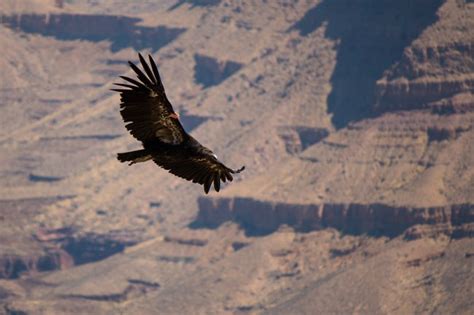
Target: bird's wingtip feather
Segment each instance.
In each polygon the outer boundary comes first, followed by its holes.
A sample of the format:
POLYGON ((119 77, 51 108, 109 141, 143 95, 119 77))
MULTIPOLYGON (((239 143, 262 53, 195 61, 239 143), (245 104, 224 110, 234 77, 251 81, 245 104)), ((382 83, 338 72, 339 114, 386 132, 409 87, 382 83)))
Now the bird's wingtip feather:
POLYGON ((242 166, 242 167, 236 170, 233 170, 233 173, 239 173, 243 171, 244 169, 245 171, 245 166, 242 166))

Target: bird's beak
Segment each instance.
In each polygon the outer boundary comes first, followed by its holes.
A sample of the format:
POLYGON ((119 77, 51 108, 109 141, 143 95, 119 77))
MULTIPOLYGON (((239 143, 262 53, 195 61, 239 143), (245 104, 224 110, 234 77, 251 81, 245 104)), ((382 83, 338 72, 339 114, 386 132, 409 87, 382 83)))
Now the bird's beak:
POLYGON ((169 117, 179 120, 180 115, 178 113, 174 112, 170 114, 169 117))

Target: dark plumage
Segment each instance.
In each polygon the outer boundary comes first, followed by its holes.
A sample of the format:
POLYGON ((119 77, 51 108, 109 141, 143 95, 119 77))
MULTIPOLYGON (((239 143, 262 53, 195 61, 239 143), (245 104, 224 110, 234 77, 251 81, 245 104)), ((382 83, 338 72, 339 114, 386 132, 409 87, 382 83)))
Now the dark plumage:
POLYGON ((128 83, 114 83, 121 88, 112 89, 119 92, 121 97, 120 112, 128 130, 138 140, 142 142, 144 149, 123 153, 118 153, 117 157, 120 162, 130 162, 129 165, 140 162, 151 160, 174 175, 204 186, 204 192, 208 193, 212 184, 216 191, 220 191, 220 181, 224 182, 233 180, 232 174, 239 173, 246 167, 235 170, 229 168, 219 161, 213 152, 202 145, 185 131, 179 120, 179 116, 174 111, 171 104, 168 100, 155 63, 151 56, 149 56, 149 66, 140 53, 139 58, 144 72, 131 62, 128 63, 137 75, 138 80, 127 77, 121 76, 128 83))

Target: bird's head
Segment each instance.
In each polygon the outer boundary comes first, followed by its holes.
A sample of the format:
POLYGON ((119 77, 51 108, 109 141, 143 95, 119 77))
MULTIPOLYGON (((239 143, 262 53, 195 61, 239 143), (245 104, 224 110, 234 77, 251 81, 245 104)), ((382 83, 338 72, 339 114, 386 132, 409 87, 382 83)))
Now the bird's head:
POLYGON ((179 120, 180 116, 179 113, 174 112, 170 114, 169 117, 175 119, 179 120))

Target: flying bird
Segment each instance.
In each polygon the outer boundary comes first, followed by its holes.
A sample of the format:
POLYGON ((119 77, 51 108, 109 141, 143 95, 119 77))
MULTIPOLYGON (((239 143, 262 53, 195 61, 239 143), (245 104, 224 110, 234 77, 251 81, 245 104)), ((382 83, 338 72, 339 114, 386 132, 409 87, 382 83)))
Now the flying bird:
POLYGON ((120 87, 111 90, 119 92, 121 97, 120 112, 127 128, 133 137, 142 142, 144 149, 122 153, 118 153, 117 157, 120 162, 129 162, 130 165, 151 160, 174 175, 204 186, 205 193, 209 193, 212 183, 216 191, 220 191, 220 182, 233 181, 233 174, 239 173, 244 170, 244 166, 236 171, 224 165, 211 150, 205 147, 185 131, 179 120, 179 115, 174 110, 166 95, 158 70, 153 58, 149 55, 149 65, 139 52, 139 59, 144 71, 140 70, 135 64, 129 61, 130 66, 137 76, 138 80, 124 76, 120 76, 127 83, 113 83, 120 87))

